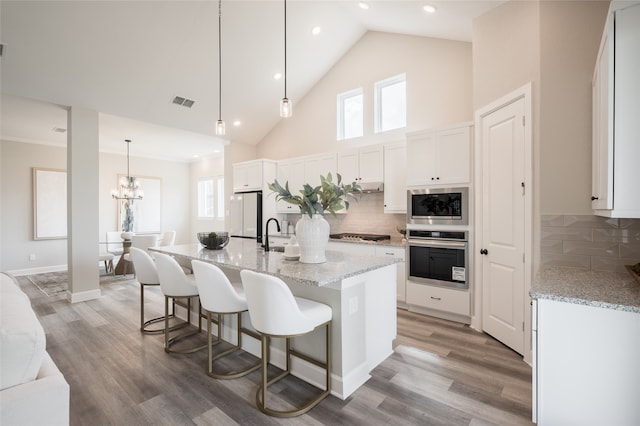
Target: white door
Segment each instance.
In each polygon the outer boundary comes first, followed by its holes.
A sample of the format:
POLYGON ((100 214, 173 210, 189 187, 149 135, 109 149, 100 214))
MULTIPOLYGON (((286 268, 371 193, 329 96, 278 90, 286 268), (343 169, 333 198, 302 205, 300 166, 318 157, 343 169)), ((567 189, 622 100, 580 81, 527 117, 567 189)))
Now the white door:
POLYGON ((525 100, 521 98, 483 117, 481 126, 482 174, 482 188, 479 195, 482 199, 482 239, 481 243, 482 287, 482 318, 483 330, 521 354, 524 352, 524 330, 525 270, 524 266, 525 242, 525 130, 524 122, 525 110, 525 100))

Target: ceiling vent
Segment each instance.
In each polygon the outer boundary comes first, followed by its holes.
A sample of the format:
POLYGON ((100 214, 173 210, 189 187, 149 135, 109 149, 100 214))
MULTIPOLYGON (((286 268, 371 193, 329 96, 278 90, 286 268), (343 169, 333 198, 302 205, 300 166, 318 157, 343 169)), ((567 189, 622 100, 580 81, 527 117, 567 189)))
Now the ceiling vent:
POLYGON ((190 99, 188 99, 183 97, 175 96, 172 101, 173 104, 175 104, 190 108, 194 105, 195 101, 190 99))

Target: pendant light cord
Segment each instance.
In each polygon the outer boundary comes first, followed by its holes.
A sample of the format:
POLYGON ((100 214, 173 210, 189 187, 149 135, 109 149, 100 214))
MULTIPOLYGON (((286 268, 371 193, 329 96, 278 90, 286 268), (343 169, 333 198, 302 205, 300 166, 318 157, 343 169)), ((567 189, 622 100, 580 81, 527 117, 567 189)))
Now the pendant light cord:
POLYGON ((287 4, 286 0, 284 0, 284 98, 287 98, 287 4))
POLYGON ((129 159, 129 149, 131 141, 132 140, 125 140, 126 143, 127 141, 127 181, 130 182, 130 176, 129 159))
POLYGON ((219 53, 218 57, 219 61, 219 121, 221 121, 222 87, 222 78, 221 74, 222 70, 221 61, 221 0, 219 0, 219 11, 218 22, 219 20, 218 31, 219 53))

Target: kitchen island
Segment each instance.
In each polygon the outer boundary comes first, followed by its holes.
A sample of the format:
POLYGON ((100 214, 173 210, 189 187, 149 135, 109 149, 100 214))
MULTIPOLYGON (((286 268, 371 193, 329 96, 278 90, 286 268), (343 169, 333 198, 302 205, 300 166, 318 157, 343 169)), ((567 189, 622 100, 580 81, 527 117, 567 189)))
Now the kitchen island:
POLYGON ((539 424, 622 425, 640 424, 640 405, 637 400, 640 393, 640 300, 640 285, 627 274, 612 272, 598 272, 566 267, 544 267, 534 280, 530 294, 533 300, 532 336, 533 360, 533 420, 539 424))
MULTIPOLYGON (((232 282, 240 282, 240 271, 245 269, 276 276, 285 281, 295 295, 327 304, 333 309, 332 342, 332 394, 344 400, 367 380, 370 372, 393 352, 392 343, 396 335, 396 260, 392 258, 358 256, 330 251, 326 252, 327 262, 320 264, 306 264, 288 260, 279 252, 264 252, 254 240, 237 238, 231 238, 229 244, 223 250, 209 250, 197 243, 164 247, 154 247, 149 250, 173 255, 182 266, 190 267, 191 260, 196 259, 214 264, 222 269, 232 282)), ((323 360, 324 346, 324 337, 322 329, 294 339, 293 347, 323 360)), ((324 381, 323 371, 314 365, 295 359, 292 366, 292 374, 322 389, 324 381)), ((271 349, 271 363, 283 369, 285 360, 283 339, 273 339, 271 349)), ((248 337, 243 339, 243 349, 260 357, 260 341, 248 337)), ((224 338, 230 340, 236 325, 228 318, 225 323, 224 338)), ((243 324, 250 324, 249 314, 244 313, 243 324)))

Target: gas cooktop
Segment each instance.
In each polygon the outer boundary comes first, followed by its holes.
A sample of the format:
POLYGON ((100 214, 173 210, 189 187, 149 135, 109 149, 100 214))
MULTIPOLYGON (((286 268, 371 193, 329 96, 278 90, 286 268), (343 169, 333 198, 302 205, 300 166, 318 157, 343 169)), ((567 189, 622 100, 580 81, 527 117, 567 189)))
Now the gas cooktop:
POLYGON ((353 241, 376 241, 389 240, 391 236, 387 235, 371 234, 347 233, 341 233, 337 234, 331 234, 330 237, 332 239, 346 240, 353 241))

